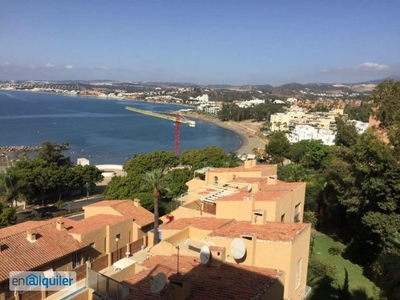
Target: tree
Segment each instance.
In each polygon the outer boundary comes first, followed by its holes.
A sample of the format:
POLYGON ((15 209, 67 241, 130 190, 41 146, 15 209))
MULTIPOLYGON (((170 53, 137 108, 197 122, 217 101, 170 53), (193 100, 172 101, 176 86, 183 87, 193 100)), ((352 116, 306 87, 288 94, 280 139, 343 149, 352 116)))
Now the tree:
POLYGON ((372 98, 372 113, 375 118, 380 122, 379 128, 387 131, 389 139, 392 145, 398 150, 400 146, 400 81, 389 80, 385 80, 375 88, 372 98))
POLYGON ((272 161, 276 163, 282 163, 285 158, 288 155, 290 147, 290 143, 287 138, 285 133, 283 132, 276 132, 271 135, 271 136, 266 146, 266 153, 267 153, 272 156, 272 161))
POLYGON ((65 158, 61 151, 67 150, 69 145, 67 144, 69 143, 63 142, 60 146, 56 143, 48 141, 44 141, 40 146, 40 149, 37 158, 42 159, 48 163, 51 164, 51 163, 55 163, 58 165, 65 165, 72 166, 72 164, 70 160, 70 157, 66 157, 65 158))
POLYGON ((288 182, 298 182, 305 181, 307 178, 306 171, 302 165, 294 163, 291 163, 286 166, 278 166, 278 175, 279 179, 288 182))
POLYGON ((12 225, 16 224, 17 217, 15 208, 5 207, 0 201, 0 228, 3 228, 12 225))
POLYGON ((373 128, 369 128, 365 133, 360 136, 353 147, 334 147, 334 155, 329 167, 327 179, 326 192, 327 199, 330 203, 330 206, 339 205, 345 208, 346 220, 349 226, 345 232, 354 232, 354 238, 348 248, 359 254, 354 258, 370 260, 378 257, 381 252, 391 252, 389 238, 397 234, 400 223, 400 166, 398 161, 394 156, 393 150, 389 146, 382 142, 373 128))
POLYGON ((76 176, 75 181, 80 187, 83 187, 87 182, 90 185, 100 182, 104 179, 104 176, 102 175, 102 171, 100 170, 95 166, 88 165, 82 166, 83 165, 79 165, 74 168, 75 176, 76 176))
POLYGON ((149 189, 153 191, 154 207, 154 245, 158 244, 159 240, 159 235, 158 231, 159 223, 159 199, 162 192, 166 190, 165 183, 165 178, 162 169, 155 169, 155 170, 145 173, 143 177, 145 183, 149 189))
POLYGON ((179 163, 179 158, 171 151, 167 151, 161 150, 163 151, 156 151, 150 152, 146 154, 134 156, 133 158, 126 162, 124 166, 124 170, 126 170, 128 174, 144 174, 149 171, 159 168, 163 170, 173 167, 177 166, 179 163))
POLYGON ((356 128, 354 124, 348 124, 341 118, 337 117, 336 119, 335 117, 337 130, 335 140, 335 144, 339 146, 344 146, 349 147, 355 144, 359 135, 356 128))

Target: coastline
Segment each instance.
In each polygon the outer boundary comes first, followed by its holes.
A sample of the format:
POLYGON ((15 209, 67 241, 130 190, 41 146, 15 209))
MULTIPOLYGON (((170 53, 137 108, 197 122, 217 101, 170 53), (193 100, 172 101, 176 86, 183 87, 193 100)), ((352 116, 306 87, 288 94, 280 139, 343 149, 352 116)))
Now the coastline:
MULTIPOLYGON (((233 151, 238 155, 245 154, 252 154, 254 148, 264 148, 266 141, 261 136, 257 135, 259 126, 254 129, 237 122, 231 121, 225 122, 221 121, 215 117, 198 113, 194 111, 180 113, 184 116, 189 118, 198 119, 207 122, 224 129, 228 130, 237 134, 240 140, 240 146, 233 151), (250 134, 254 137, 249 137, 250 134)), ((166 104, 187 107, 194 107, 186 104, 176 103, 170 103, 155 101, 151 101, 139 99, 133 99, 121 97, 101 97, 94 95, 77 95, 65 93, 60 93, 40 91, 22 90, 18 90, 0 89, 0 91, 26 92, 30 93, 57 94, 65 96, 89 98, 94 99, 116 101, 139 102, 144 102, 162 104, 166 104)))
POLYGON ((181 114, 186 117, 200 120, 211 123, 216 126, 229 130, 235 133, 239 136, 241 143, 238 149, 233 151, 238 155, 245 154, 252 154, 254 148, 264 148, 266 142, 255 133, 255 130, 246 127, 237 122, 232 121, 224 122, 218 119, 211 116, 207 116, 196 112, 186 112, 181 114), (254 135, 250 139, 249 134, 254 135))

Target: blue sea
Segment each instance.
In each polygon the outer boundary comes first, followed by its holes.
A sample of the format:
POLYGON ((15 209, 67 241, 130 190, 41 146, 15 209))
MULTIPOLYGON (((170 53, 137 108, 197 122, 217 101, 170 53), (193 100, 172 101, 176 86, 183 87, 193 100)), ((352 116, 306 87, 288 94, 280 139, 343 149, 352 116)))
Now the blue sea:
MULTIPOLYGON (((156 150, 169 150, 174 151, 174 122, 131 112, 125 109, 126 105, 146 110, 161 112, 180 109, 180 106, 167 104, 116 100, 31 92, 0 90, 0 146, 36 146, 45 141, 50 141, 60 143, 64 141, 69 143, 69 150, 63 154, 71 157, 72 161, 76 163, 76 159, 81 157, 89 159, 91 164, 123 164, 135 154, 142 154, 156 150)), ((218 146, 227 151, 235 151, 240 145, 240 137, 235 133, 200 120, 196 120, 196 127, 192 128, 185 124, 180 125, 180 151, 188 149, 197 149, 209 146, 218 146)))

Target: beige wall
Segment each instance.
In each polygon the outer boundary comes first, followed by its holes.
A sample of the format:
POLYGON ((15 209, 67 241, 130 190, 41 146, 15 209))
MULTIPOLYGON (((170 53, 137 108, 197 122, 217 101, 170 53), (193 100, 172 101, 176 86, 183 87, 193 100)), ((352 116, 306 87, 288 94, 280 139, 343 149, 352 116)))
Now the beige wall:
POLYGON ((285 194, 282 198, 278 199, 280 200, 275 201, 276 205, 275 216, 275 221, 277 222, 281 222, 281 216, 285 213, 284 222, 289 223, 293 223, 293 219, 294 215, 293 216, 294 211, 294 207, 292 204, 292 192, 285 194))
POLYGON ((216 217, 219 218, 231 219, 234 218, 239 221, 250 221, 252 217, 252 213, 254 209, 255 205, 255 201, 253 200, 225 201, 227 200, 216 200, 217 209, 216 210, 216 217))

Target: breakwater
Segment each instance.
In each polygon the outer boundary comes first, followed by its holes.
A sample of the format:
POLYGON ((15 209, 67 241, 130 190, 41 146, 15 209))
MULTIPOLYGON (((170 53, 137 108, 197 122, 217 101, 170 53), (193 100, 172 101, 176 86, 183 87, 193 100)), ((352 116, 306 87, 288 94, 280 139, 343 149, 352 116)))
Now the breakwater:
POLYGON ((5 152, 32 152, 39 151, 41 148, 41 146, 0 146, 0 151, 5 152))

